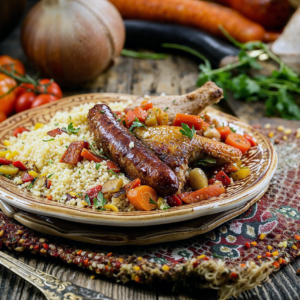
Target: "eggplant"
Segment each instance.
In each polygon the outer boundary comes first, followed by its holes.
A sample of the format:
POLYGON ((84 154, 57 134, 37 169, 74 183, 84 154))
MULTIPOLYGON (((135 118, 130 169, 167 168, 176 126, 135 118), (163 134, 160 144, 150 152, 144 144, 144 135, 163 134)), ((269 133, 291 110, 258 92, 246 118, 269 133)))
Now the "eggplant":
POLYGON ((199 52, 209 59, 213 67, 218 67, 222 59, 228 56, 238 56, 240 50, 224 41, 199 30, 179 25, 146 21, 134 20, 125 20, 126 36, 125 48, 142 48, 161 52, 172 51, 161 46, 164 43, 170 43, 183 45, 191 48, 199 52))

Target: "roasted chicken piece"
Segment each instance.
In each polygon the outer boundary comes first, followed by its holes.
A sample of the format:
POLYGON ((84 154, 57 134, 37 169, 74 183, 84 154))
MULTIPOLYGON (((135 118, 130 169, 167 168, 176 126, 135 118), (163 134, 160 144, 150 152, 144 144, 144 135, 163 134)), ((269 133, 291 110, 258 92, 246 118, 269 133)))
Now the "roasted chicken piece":
POLYGON ((236 162, 240 160, 242 156, 242 152, 238 149, 227 145, 198 135, 194 135, 193 140, 183 135, 180 131, 181 127, 170 126, 166 126, 158 126, 148 127, 148 129, 142 127, 134 129, 134 134, 143 144, 154 152, 158 158, 171 168, 177 176, 180 182, 179 192, 181 191, 186 181, 186 172, 188 169, 188 164, 193 163, 202 158, 206 154, 217 158, 221 158, 226 162, 236 162))
MULTIPOLYGON (((215 83, 211 82, 207 82, 200 88, 190 93, 184 95, 168 96, 163 96, 151 97, 151 101, 154 107, 160 108, 163 112, 168 106, 167 112, 169 116, 169 123, 173 124, 177 112, 185 113, 191 115, 197 115, 208 106, 212 104, 220 101, 223 97, 223 90, 216 85, 215 83)), ((140 106, 143 101, 144 101, 148 98, 142 97, 136 100, 133 104, 132 107, 140 106)))

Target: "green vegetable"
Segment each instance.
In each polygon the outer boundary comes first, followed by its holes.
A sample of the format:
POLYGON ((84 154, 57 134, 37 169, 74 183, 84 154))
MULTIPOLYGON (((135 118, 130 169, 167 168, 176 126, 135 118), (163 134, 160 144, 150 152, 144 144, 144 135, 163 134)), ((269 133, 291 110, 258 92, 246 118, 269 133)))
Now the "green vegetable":
POLYGON ((194 50, 184 46, 175 44, 164 44, 161 46, 178 49, 191 53, 200 58, 205 62, 199 66, 201 72, 198 77, 197 86, 201 86, 208 81, 213 81, 224 90, 224 98, 228 97, 226 91, 232 92, 234 98, 244 100, 248 102, 261 100, 265 100, 266 112, 267 116, 279 116, 286 119, 300 120, 300 108, 294 97, 300 94, 300 77, 279 58, 270 51, 267 44, 260 42, 250 42, 243 44, 238 42, 222 27, 219 28, 229 40, 236 46, 242 49, 239 55, 237 62, 227 65, 218 69, 212 69, 209 61, 201 54, 194 50), (261 75, 251 75, 250 71, 263 69, 256 58, 248 56, 247 52, 254 49, 260 50, 258 55, 267 54, 269 58, 279 64, 278 70, 273 71, 269 76, 261 75))
POLYGON ((132 130, 135 128, 142 127, 146 127, 144 128, 148 129, 146 125, 140 122, 137 117, 136 117, 134 122, 132 124, 130 128, 129 129, 129 130, 132 134, 132 130))
POLYGON ((231 132, 236 133, 236 131, 233 127, 229 127, 231 131, 231 132))
POLYGON ((56 139, 52 138, 48 140, 43 140, 43 142, 47 142, 55 140, 56 139))
POLYGON ((118 179, 119 177, 117 174, 117 173, 112 170, 106 170, 116 176, 118 179))
POLYGON ((95 208, 99 208, 99 207, 103 208, 103 207, 106 203, 106 199, 104 197, 102 192, 98 192, 97 198, 94 198, 94 204, 95 208))
POLYGON ((70 134, 77 134, 80 129, 81 128, 76 128, 73 126, 73 122, 72 121, 69 125, 68 123, 68 128, 64 127, 62 127, 62 130, 67 133, 70 134))
POLYGON ((191 139, 192 139, 195 133, 194 125, 191 130, 188 125, 184 123, 181 123, 181 125, 183 129, 178 130, 180 131, 182 135, 186 136, 191 139))
POLYGON ((151 197, 150 197, 149 203, 152 204, 158 205, 157 204, 151 197))
POLYGON ((85 196, 85 201, 90 207, 91 204, 90 199, 87 193, 85 196))
POLYGON ((200 160, 194 163, 194 167, 195 166, 210 167, 215 165, 214 164, 217 162, 216 158, 211 157, 207 157, 205 158, 200 160))
POLYGON ((152 54, 150 53, 145 53, 133 51, 125 49, 123 49, 120 55, 127 56, 135 58, 148 59, 165 59, 169 56, 167 54, 157 53, 152 54))
POLYGON ((48 180, 50 178, 55 174, 53 173, 47 176, 48 180))
POLYGON ((99 169, 101 165, 100 163, 96 163, 96 168, 95 166, 96 170, 100 170, 99 169))
POLYGON ((37 177, 33 179, 31 183, 26 187, 29 189, 31 189, 35 183, 38 178, 39 177, 37 177))

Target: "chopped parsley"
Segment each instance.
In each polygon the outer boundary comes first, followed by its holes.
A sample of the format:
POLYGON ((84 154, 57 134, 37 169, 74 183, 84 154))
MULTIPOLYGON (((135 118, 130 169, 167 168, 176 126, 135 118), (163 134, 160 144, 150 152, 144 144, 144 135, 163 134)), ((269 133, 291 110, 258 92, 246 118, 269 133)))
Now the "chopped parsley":
POLYGON ((100 109, 99 113, 104 114, 105 114, 105 111, 101 111, 100 109))
POLYGON ((176 101, 177 100, 173 100, 173 105, 176 101))
POLYGON ((77 134, 80 129, 79 127, 77 128, 76 129, 73 125, 73 122, 72 122, 69 124, 68 125, 67 129, 66 127, 62 127, 62 130, 68 134, 77 134))
POLYGON ((52 138, 48 140, 43 140, 43 142, 47 142, 54 141, 56 139, 52 138))
POLYGON ((47 176, 48 180, 50 178, 55 174, 53 173, 47 176))
POLYGON ((163 110, 166 111, 170 108, 168 107, 167 107, 163 110))
POLYGON ((195 134, 195 130, 194 125, 191 130, 188 125, 184 123, 181 123, 181 125, 183 129, 181 129, 179 130, 182 135, 186 136, 191 139, 193 139, 193 138, 195 134))
POLYGON ((10 179, 10 175, 5 174, 1 173, 0 174, 0 175, 5 176, 5 177, 10 179))
POLYGON ((236 133, 237 130, 233 129, 235 128, 229 127, 231 131, 231 132, 236 133))
POLYGON ((85 201, 90 207, 91 204, 90 199, 87 193, 85 196, 85 201))
POLYGON ((149 203, 152 204, 157 205, 157 204, 150 196, 149 201, 149 203))
POLYGON ((136 128, 143 127, 147 129, 148 129, 146 125, 140 122, 138 118, 136 117, 134 122, 132 124, 130 128, 129 127, 129 131, 132 132, 133 129, 136 128))
POLYGON ((54 123, 54 126, 58 126, 60 124, 58 123, 54 123))
POLYGON ((95 208, 101 208, 99 209, 104 210, 103 206, 106 204, 106 199, 104 197, 102 192, 98 192, 97 198, 94 198, 94 204, 95 208))
POLYGON ((54 161, 50 160, 46 162, 48 162, 48 164, 53 164, 53 162, 54 161))
POLYGON ((195 162, 193 166, 196 166, 209 167, 216 163, 217 162, 216 158, 212 157, 208 157, 210 156, 207 157, 196 162, 195 162))
POLYGON ((118 176, 117 173, 112 170, 108 170, 108 172, 112 173, 114 175, 118 178, 120 177, 118 176))
POLYGON ((96 163, 96 168, 95 166, 96 170, 100 170, 99 169, 101 165, 100 163, 96 163))
POLYGON ((28 189, 31 189, 36 181, 38 177, 34 178, 30 185, 27 186, 28 189))
POLYGON ((66 148, 70 147, 66 145, 65 148, 66 148))
POLYGON ((100 149, 99 152, 101 154, 98 154, 92 146, 93 145, 95 144, 95 140, 92 144, 89 143, 90 148, 94 155, 95 154, 97 156, 102 157, 100 158, 108 159, 106 156, 105 157, 103 153, 100 149))

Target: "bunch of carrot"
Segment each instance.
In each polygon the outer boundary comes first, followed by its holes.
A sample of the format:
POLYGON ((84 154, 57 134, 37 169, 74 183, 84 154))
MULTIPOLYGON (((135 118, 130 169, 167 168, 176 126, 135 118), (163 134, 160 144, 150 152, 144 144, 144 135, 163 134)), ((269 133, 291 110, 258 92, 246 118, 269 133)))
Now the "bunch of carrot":
MULTIPOLYGON (((221 26, 225 28, 227 32, 237 40, 244 43, 250 41, 258 40, 262 41, 267 35, 266 29, 258 23, 252 21, 235 10, 231 8, 214 3, 202 1, 188 0, 129 0, 125 1, 121 0, 109 0, 119 11, 125 19, 137 19, 157 21, 175 23, 198 28, 211 34, 222 37, 222 33, 219 28, 221 26)), ((285 3, 281 6, 285 8, 285 12, 281 19, 285 22, 289 12, 286 8, 286 4, 287 0, 279 0, 285 3)), ((232 4, 231 6, 236 7, 229 0, 227 4, 232 4)), ((239 4, 239 7, 245 7, 239 4)), ((246 2, 242 0, 238 2, 246 2)), ((262 15, 261 19, 265 19, 262 15)), ((261 11, 265 10, 262 7, 261 11)), ((254 13, 257 14, 257 9, 254 13)))

